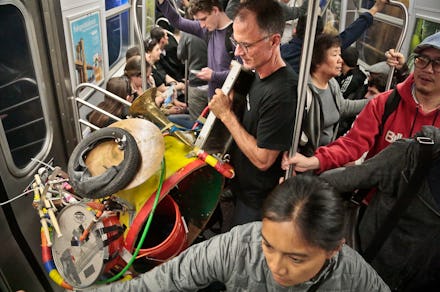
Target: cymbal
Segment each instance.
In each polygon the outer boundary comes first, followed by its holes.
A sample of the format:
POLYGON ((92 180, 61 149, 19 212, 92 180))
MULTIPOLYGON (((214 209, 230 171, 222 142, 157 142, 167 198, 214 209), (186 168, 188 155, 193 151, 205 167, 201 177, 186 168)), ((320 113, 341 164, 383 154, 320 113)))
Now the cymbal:
MULTIPOLYGON (((165 145, 163 136, 158 127, 151 122, 144 119, 134 118, 132 119, 126 119, 113 123, 108 127, 117 127, 128 131, 135 138, 142 160, 137 173, 133 179, 124 189, 132 189, 142 184, 150 177, 159 170, 165 151, 165 145)), ((93 177, 104 173, 106 169, 114 165, 118 165, 122 162, 124 153, 114 141, 106 141, 95 146, 89 153, 85 161, 89 171, 93 177)))

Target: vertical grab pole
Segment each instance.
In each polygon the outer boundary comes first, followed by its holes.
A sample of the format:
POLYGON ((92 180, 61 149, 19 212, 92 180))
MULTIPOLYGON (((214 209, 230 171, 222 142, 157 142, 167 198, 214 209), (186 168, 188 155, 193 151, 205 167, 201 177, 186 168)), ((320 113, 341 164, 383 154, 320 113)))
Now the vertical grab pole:
MULTIPOLYGON (((143 91, 145 91, 147 87, 146 76, 146 65, 145 50, 142 33, 139 27, 136 10, 137 6, 137 0, 133 0, 132 9, 132 17, 134 25, 135 31, 135 33, 138 39, 141 57, 141 69, 142 83, 142 87, 143 91)), ((141 8, 144 9, 145 5, 141 8)))
MULTIPOLYGON (((292 141, 292 145, 289 151, 289 157, 292 157, 297 151, 302 129, 302 120, 306 97, 310 68, 316 31, 317 21, 319 13, 319 0, 312 0, 308 2, 306 28, 302 50, 299 72, 298 91, 298 97, 296 111, 296 116, 292 141)), ((294 170, 294 166, 290 165, 288 170, 286 170, 285 177, 286 179, 292 176, 294 170)))
MULTIPOLYGON (((400 52, 401 49, 406 35, 408 30, 408 17, 409 19, 408 11, 406 7, 403 3, 396 1, 391 0, 388 4, 394 6, 398 7, 402 10, 403 14, 403 26, 402 31, 396 46, 395 50, 400 52)), ((394 73, 394 70, 390 70, 389 74, 388 75, 385 90, 389 90, 391 87, 393 77, 394 73)))

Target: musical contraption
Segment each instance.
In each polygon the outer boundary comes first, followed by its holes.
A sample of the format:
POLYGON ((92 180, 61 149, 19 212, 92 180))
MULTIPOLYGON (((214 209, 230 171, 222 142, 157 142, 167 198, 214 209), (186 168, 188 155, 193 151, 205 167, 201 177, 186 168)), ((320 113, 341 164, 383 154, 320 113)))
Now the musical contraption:
POLYGON ((145 272, 177 255, 194 242, 207 223, 216 208, 225 178, 233 178, 234 169, 219 156, 194 146, 196 135, 194 131, 182 131, 165 117, 154 103, 156 88, 151 88, 135 100, 130 108, 131 118, 119 121, 106 128, 95 131, 83 139, 75 148, 70 157, 66 172, 59 167, 51 169, 41 167, 35 175, 33 184, 34 196, 33 205, 40 219, 42 260, 49 277, 60 286, 66 289, 80 289, 132 277, 139 273, 145 272))

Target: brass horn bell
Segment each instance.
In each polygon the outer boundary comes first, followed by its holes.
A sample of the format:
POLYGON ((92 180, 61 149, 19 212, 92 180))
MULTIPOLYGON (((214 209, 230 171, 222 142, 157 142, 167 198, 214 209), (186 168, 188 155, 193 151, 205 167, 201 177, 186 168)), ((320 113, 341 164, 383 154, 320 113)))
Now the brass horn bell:
MULTIPOLYGON (((129 110, 130 115, 135 116, 140 116, 151 121, 157 125, 161 128, 165 128, 169 129, 176 125, 170 121, 162 111, 158 107, 155 102, 155 98, 157 93, 157 87, 148 88, 144 93, 134 100, 129 110)), ((191 147, 194 147, 194 137, 188 134, 181 131, 173 131, 171 134, 181 140, 182 142, 191 147)))

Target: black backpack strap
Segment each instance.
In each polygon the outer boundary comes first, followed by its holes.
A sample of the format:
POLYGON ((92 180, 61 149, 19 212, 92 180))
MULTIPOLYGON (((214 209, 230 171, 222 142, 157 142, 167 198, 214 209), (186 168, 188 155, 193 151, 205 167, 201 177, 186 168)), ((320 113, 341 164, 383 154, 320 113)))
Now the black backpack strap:
POLYGON ((234 59, 235 55, 234 56, 235 49, 230 40, 231 35, 232 37, 233 31, 233 25, 232 21, 229 26, 226 29, 225 40, 224 38, 225 43, 225 47, 227 52, 231 59, 234 59))
POLYGON ((395 111, 397 108, 401 99, 401 97, 397 89, 394 89, 389 95, 385 104, 384 112, 382 116, 382 120, 380 125, 379 126, 379 134, 377 135, 381 136, 383 132, 385 122, 386 122, 391 113, 395 111))
POLYGON ((367 262, 371 262, 377 254, 395 226, 396 226, 401 216, 406 210, 415 197, 417 192, 421 186, 424 179, 430 167, 432 156, 432 147, 434 143, 431 138, 423 137, 417 137, 416 140, 419 145, 419 151, 418 160, 414 172, 408 180, 407 187, 399 189, 400 195, 397 199, 393 207, 378 230, 375 234, 369 245, 365 250, 363 257, 367 262))

